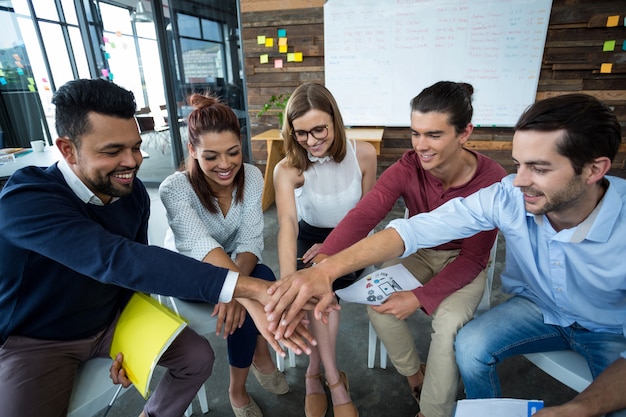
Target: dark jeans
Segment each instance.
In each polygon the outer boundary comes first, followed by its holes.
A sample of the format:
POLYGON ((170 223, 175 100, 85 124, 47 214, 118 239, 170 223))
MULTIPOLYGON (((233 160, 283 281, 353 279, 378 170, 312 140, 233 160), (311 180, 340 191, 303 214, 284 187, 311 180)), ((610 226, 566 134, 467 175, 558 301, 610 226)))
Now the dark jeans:
MULTIPOLYGON (((242 327, 238 329, 231 335, 227 339, 227 347, 230 365, 239 368, 248 368, 252 363, 258 335, 260 334, 249 314, 247 313, 242 327)), ((276 279, 272 270, 267 266, 263 264, 258 264, 249 276, 262 279, 268 281, 275 281, 276 279)))
MULTIPOLYGON (((310 247, 317 243, 323 243, 327 236, 332 232, 333 228, 321 228, 312 226, 301 220, 298 223, 299 227, 299 231, 297 243, 297 255, 300 259, 310 247)), ((333 292, 351 285, 362 272, 364 270, 360 270, 340 277, 333 282, 333 292)), ((302 269, 310 266, 300 261, 298 261, 297 269, 302 269)))

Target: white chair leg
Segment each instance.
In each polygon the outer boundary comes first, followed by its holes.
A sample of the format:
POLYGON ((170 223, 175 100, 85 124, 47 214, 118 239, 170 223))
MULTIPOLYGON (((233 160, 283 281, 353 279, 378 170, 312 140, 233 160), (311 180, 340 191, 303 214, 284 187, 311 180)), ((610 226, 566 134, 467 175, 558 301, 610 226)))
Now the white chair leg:
POLYGON ((380 366, 382 369, 386 369, 387 365, 387 352, 385 347, 382 341, 380 341, 380 366))
POLYGON ((276 365, 279 371, 282 372, 284 371, 284 359, 277 351, 276 354, 276 365))
POLYGON ((374 368, 374 364, 376 351, 377 337, 376 333, 371 322, 369 322, 369 327, 368 334, 369 338, 368 345, 368 368, 374 368))
POLYGON ((296 361, 295 354, 290 348, 288 351, 289 359, 289 363, 290 367, 295 367, 296 365, 296 361))
MULTIPOLYGON (((372 324, 370 320, 369 324, 368 335, 368 368, 374 368, 375 357, 377 348, 378 341, 378 337, 372 324)), ((380 367, 385 370, 387 366, 387 352, 384 344, 380 340, 380 367)))
POLYGON ((202 413, 205 414, 209 412, 208 400, 207 397, 205 384, 203 384, 197 394, 197 395, 202 413))

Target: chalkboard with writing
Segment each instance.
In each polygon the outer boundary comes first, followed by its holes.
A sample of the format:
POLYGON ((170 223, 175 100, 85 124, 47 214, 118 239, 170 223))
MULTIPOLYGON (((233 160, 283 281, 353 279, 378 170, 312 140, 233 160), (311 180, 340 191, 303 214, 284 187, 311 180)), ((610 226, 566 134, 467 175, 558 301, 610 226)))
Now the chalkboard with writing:
POLYGON ((324 6, 325 83, 337 100, 347 126, 410 126, 410 100, 424 88, 440 80, 468 82, 474 86, 474 124, 481 126, 513 126, 524 109, 535 101, 537 86, 551 7, 551 0, 330 0, 324 6))

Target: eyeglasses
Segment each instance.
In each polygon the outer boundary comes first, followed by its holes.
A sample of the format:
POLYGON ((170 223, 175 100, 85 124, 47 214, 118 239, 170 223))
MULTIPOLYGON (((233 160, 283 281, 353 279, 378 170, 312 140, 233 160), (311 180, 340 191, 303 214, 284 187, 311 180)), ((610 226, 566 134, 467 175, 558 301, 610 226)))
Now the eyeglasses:
POLYGON ((328 136, 329 130, 328 131, 329 125, 327 124, 325 125, 317 126, 310 130, 309 131, 305 130, 292 130, 292 135, 296 141, 302 143, 307 142, 309 134, 315 139, 321 140, 324 139, 328 136))

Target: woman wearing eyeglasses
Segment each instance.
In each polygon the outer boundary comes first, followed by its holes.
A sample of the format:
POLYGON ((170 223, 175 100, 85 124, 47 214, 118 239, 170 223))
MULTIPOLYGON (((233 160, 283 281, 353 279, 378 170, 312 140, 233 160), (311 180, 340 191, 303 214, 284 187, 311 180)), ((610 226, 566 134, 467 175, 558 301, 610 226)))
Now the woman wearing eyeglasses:
MULTIPOLYGON (((343 121, 334 97, 324 86, 314 83, 304 83, 293 92, 285 108, 285 122, 282 128, 286 157, 277 164, 274 171, 274 181, 279 228, 278 245, 280 276, 286 276, 308 263, 316 254, 318 246, 339 222, 375 184, 377 164, 375 149, 369 142, 347 141, 343 121)), ((330 391, 335 417, 349 417, 358 416, 358 412, 349 395, 347 376, 337 368, 335 351, 339 322, 339 313, 335 311, 330 314, 328 325, 312 318, 309 326, 318 343, 310 357, 306 375, 305 417, 324 417, 327 409, 327 398, 322 384, 321 369, 323 365, 325 379, 330 391)), ((349 278, 335 280, 334 289, 344 288, 353 281, 349 278)))

